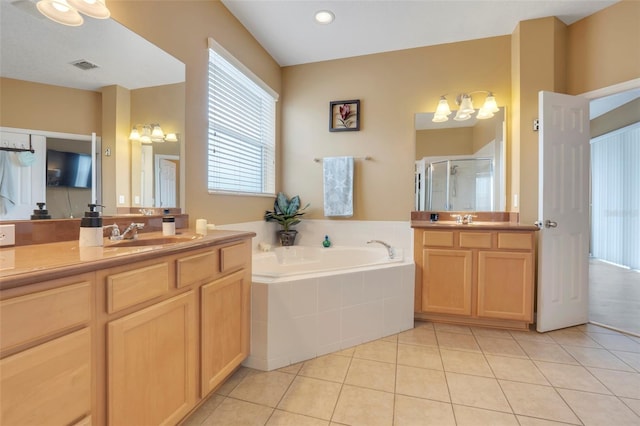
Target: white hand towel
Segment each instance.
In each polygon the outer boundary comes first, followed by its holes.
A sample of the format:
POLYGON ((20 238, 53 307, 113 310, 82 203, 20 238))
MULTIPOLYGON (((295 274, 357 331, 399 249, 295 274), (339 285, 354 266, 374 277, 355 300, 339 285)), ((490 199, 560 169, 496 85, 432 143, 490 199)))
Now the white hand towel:
POLYGON ((15 184, 12 173, 16 171, 12 169, 16 168, 11 158, 12 152, 0 150, 0 215, 5 215, 15 206, 15 197, 16 191, 15 184))
POLYGON ((325 157, 323 161, 324 206, 324 216, 335 216, 348 217, 353 216, 353 181, 354 161, 353 157, 325 157))

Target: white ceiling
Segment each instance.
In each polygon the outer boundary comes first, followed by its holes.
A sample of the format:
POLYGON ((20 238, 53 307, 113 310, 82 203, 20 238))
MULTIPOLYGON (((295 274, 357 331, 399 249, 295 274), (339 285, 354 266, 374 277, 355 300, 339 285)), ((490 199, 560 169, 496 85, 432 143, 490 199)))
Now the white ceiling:
POLYGON ((617 2, 617 0, 445 0, 355 0, 326 1, 307 0, 222 0, 222 2, 281 66, 287 66, 446 43, 511 34, 520 21, 551 16, 556 16, 566 24, 570 24, 617 2), (335 21, 327 26, 314 22, 314 13, 320 10, 331 10, 335 15, 335 21))
POLYGON ((0 76, 9 78, 88 90, 97 90, 102 87, 116 84, 129 89, 133 89, 181 82, 185 80, 185 68, 183 63, 118 23, 114 19, 101 20, 85 17, 83 26, 69 27, 54 22, 46 18, 37 11, 34 0, 0 0, 0 76), (86 60, 99 66, 99 68, 83 71, 69 64, 78 60, 86 60))

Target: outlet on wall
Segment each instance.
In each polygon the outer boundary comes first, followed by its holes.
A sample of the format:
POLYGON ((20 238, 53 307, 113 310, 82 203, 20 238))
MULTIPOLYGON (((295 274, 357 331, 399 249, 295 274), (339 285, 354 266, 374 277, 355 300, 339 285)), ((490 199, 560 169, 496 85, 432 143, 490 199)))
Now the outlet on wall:
POLYGON ((0 225, 0 246, 10 246, 15 245, 15 224, 8 224, 6 225, 0 225))

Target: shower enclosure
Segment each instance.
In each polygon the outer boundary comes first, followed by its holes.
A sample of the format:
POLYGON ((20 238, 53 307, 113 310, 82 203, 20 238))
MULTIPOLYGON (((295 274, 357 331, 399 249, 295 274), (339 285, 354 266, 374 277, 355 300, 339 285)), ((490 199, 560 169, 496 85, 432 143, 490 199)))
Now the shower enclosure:
POLYGON ((496 204, 494 166, 494 158, 469 157, 468 158, 434 159, 425 158, 416 162, 416 171, 415 194, 416 210, 455 211, 489 211, 496 210, 496 204))

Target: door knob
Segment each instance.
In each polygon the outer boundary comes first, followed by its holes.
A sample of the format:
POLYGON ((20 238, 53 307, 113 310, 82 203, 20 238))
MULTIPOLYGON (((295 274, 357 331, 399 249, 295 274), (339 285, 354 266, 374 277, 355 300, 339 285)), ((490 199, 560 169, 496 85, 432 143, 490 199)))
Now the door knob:
POLYGON ((545 227, 548 228, 556 228, 557 226, 557 222, 549 220, 546 220, 545 223, 545 227))

